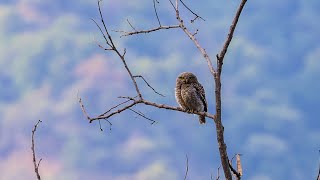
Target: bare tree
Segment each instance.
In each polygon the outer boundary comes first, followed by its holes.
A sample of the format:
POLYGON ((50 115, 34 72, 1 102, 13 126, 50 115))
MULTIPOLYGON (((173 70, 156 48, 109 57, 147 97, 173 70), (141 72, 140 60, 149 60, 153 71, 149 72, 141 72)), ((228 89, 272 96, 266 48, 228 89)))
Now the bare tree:
MULTIPOLYGON (((181 5, 195 16, 191 21, 192 22, 196 20, 204 20, 203 18, 194 12, 181 0, 169 1, 175 13, 177 24, 164 26, 162 25, 157 12, 156 6, 157 0, 153 0, 154 10, 159 26, 154 28, 142 30, 138 30, 127 20, 133 31, 128 32, 124 31, 117 31, 123 34, 120 36, 125 36, 136 35, 146 33, 151 33, 156 31, 180 28, 194 44, 203 56, 214 79, 215 88, 215 92, 216 111, 214 115, 206 112, 192 112, 193 114, 202 115, 214 120, 216 126, 217 138, 221 162, 226 180, 232 180, 231 170, 236 178, 240 180, 242 173, 242 168, 235 170, 230 163, 227 152, 227 147, 224 140, 224 127, 221 120, 221 104, 222 100, 221 95, 221 76, 224 59, 231 41, 241 13, 247 0, 242 0, 233 19, 230 29, 223 46, 220 52, 216 56, 216 67, 213 66, 211 58, 195 37, 198 31, 192 33, 185 24, 183 19, 180 14, 181 5)), ((101 10, 101 0, 98 0, 98 8, 100 15, 100 25, 96 20, 92 19, 100 31, 104 39, 106 46, 98 44, 99 47, 107 51, 113 51, 121 60, 134 86, 136 93, 136 97, 119 97, 127 100, 109 109, 105 112, 95 117, 90 117, 86 110, 80 97, 79 99, 79 103, 83 112, 90 123, 96 120, 106 120, 110 125, 112 125, 108 119, 113 116, 120 113, 129 110, 148 120, 153 124, 155 121, 147 117, 142 113, 131 108, 137 105, 142 104, 159 108, 187 113, 191 113, 179 107, 175 107, 146 100, 143 96, 139 87, 136 81, 137 78, 142 78, 147 85, 158 95, 163 96, 163 95, 157 92, 146 80, 142 75, 133 75, 126 61, 126 49, 120 50, 114 42, 111 34, 105 23, 101 10)), ((240 156, 236 162, 240 161, 240 156)), ((188 167, 187 167, 186 175, 187 177, 188 167)), ((218 174, 217 180, 219 178, 218 174)))

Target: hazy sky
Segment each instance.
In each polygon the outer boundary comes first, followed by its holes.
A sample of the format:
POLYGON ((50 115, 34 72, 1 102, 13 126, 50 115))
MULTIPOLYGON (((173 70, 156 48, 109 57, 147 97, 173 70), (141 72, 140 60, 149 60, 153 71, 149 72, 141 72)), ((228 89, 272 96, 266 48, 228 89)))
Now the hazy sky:
MULTIPOLYGON (((98 47, 97 43, 104 45, 103 39, 91 18, 99 20, 96 0, 43 1, 39 0, 1 0, 0 6, 0 179, 10 180, 23 179, 35 179, 31 153, 31 131, 37 120, 42 119, 35 137, 38 158, 43 158, 40 167, 40 172, 44 180, 60 180, 112 179, 116 180, 183 179, 185 172, 185 155, 189 157, 189 179, 210 179, 211 173, 215 178, 220 162, 214 123, 210 120, 205 126, 200 126, 196 116, 139 105, 133 108, 158 121, 154 125, 130 111, 126 111, 111 118, 112 128, 110 132, 108 122, 101 121, 104 131, 100 132, 98 121, 89 125, 78 104, 77 93, 81 96, 89 114, 93 116, 98 115, 122 101, 118 96, 136 96, 132 83, 119 58, 112 52, 106 52, 98 47)), ((238 153, 242 153, 243 179, 254 180, 297 179, 315 179, 318 171, 320 140, 320 43, 320 23, 320 0, 286 0, 278 1, 262 0, 247 2, 225 59, 222 77, 223 115, 222 119, 229 156, 238 153)), ((107 25, 119 49, 127 49, 127 63, 135 75, 143 75, 156 90, 167 96, 163 98, 157 95, 139 79, 138 83, 146 100, 177 106, 174 96, 175 79, 182 71, 190 71, 197 75, 205 89, 210 113, 214 113, 215 106, 213 78, 203 57, 185 34, 178 29, 120 38, 120 34, 112 30, 132 30, 125 20, 129 19, 136 29, 153 28, 158 25, 151 0, 114 1, 104 0, 102 10, 107 25)), ((204 3, 194 0, 185 0, 204 19, 191 24, 192 14, 181 9, 181 14, 191 32, 200 29, 196 37, 215 63, 215 56, 221 49, 239 1, 212 0, 204 3)), ((177 25, 175 14, 168 0, 159 0, 158 13, 163 25, 177 25)))

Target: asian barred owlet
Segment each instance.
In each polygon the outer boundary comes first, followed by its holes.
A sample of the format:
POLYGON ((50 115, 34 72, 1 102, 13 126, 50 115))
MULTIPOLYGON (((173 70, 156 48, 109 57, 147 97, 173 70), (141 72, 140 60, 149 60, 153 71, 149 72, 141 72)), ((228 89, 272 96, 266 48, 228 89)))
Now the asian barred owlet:
MULTIPOLYGON (((175 96, 178 103, 182 108, 186 110, 191 112, 196 111, 200 112, 204 111, 207 112, 207 104, 205 96, 205 92, 203 86, 198 82, 197 77, 193 74, 189 72, 182 72, 178 77, 176 81, 175 96)), ((200 124, 204 124, 206 122, 205 120, 205 116, 199 116, 199 120, 200 124)))

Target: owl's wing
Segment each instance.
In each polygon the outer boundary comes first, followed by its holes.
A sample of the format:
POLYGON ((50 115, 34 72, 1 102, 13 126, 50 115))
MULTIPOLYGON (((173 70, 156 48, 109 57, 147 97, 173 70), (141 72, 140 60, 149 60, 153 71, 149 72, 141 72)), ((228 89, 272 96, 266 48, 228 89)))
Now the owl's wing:
POLYGON ((203 103, 204 107, 204 111, 207 112, 207 104, 205 96, 205 91, 203 87, 200 83, 196 83, 195 86, 194 86, 197 91, 198 93, 199 91, 199 94, 200 98, 203 103))

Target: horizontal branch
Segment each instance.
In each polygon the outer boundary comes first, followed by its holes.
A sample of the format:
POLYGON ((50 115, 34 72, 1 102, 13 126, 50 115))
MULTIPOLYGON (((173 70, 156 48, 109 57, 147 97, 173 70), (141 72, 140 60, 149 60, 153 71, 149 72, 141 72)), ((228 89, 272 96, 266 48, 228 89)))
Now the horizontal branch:
MULTIPOLYGON (((109 110, 114 109, 114 107, 107 111, 111 113, 107 114, 105 113, 96 117, 91 118, 87 113, 82 103, 83 102, 79 100, 80 106, 83 112, 89 121, 91 123, 96 120, 107 119, 126 110, 127 110, 134 106, 138 104, 144 104, 150 106, 156 107, 162 109, 166 109, 176 111, 184 112, 190 114, 195 114, 205 116, 214 120, 215 120, 215 115, 205 112, 199 112, 193 111, 195 112, 190 112, 185 110, 180 107, 176 107, 163 104, 159 104, 154 102, 152 102, 142 99, 137 99, 130 97, 122 97, 131 101, 131 103, 127 105, 126 106, 113 111, 112 112, 109 110)), ((118 106, 114 106, 117 107, 120 105, 116 105, 118 106)), ((122 102, 121 105, 123 104, 122 102)))
POLYGON ((119 37, 134 35, 138 34, 149 33, 154 32, 160 30, 167 29, 180 28, 180 26, 178 25, 172 25, 170 26, 159 26, 159 27, 147 30, 134 31, 130 32, 123 32, 124 34, 119 37))

